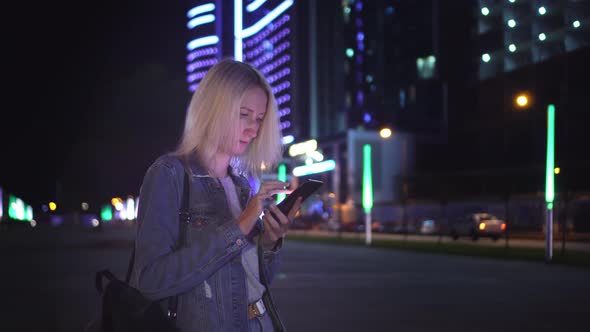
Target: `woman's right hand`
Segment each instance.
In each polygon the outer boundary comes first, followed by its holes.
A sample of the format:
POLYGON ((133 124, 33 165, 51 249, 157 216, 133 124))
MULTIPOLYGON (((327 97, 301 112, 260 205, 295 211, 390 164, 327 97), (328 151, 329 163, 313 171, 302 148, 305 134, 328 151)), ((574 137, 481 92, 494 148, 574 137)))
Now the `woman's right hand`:
POLYGON ((238 219, 238 224, 240 228, 245 235, 249 234, 263 210, 265 205, 264 202, 274 197, 271 196, 281 193, 289 194, 293 191, 285 188, 291 185, 287 182, 277 181, 267 181, 262 183, 258 191, 252 198, 238 219))

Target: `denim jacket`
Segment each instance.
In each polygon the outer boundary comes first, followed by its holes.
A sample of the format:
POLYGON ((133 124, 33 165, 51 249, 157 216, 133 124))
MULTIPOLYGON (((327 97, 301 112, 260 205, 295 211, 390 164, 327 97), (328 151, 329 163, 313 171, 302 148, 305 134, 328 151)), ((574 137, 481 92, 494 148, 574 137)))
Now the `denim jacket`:
MULTIPOLYGON (((247 244, 246 236, 242 233, 231 213, 223 187, 218 179, 209 176, 194 158, 185 163, 191 170, 189 210, 192 218, 186 232, 186 245, 174 251, 179 238, 179 220, 185 168, 177 157, 169 154, 160 157, 151 165, 145 175, 140 191, 134 267, 130 283, 151 300, 161 300, 162 308, 167 308, 168 304, 166 298, 179 294, 177 312, 177 327, 182 331, 248 331, 246 278, 241 259, 241 251, 247 244)), ((247 179, 231 173, 242 209, 253 195, 247 179)), ((270 282, 279 264, 279 253, 265 251, 263 267, 270 282)), ((260 218, 253 232, 260 232, 262 224, 260 218)))

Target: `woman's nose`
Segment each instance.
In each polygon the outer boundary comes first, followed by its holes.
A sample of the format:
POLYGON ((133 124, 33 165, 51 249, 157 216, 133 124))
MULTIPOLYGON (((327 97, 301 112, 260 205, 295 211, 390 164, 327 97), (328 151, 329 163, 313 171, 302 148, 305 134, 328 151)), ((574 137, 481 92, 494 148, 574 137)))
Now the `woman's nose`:
POLYGON ((259 125, 256 120, 249 120, 247 125, 244 131, 245 131, 245 134, 252 138, 254 138, 257 136, 257 132, 259 127, 259 125))

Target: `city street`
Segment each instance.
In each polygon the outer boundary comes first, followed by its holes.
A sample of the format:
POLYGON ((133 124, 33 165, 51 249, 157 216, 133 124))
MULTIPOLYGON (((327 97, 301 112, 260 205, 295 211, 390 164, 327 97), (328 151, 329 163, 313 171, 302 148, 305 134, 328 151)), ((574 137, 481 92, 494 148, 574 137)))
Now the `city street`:
MULTIPOLYGON (((539 263, 508 261, 417 253, 369 248, 313 244, 288 241, 283 250, 285 264, 273 284, 274 297, 289 331, 552 331, 585 330, 590 309, 590 270, 539 263)), ((49 229, 0 233, 0 254, 3 264, 0 291, 4 296, 0 309, 0 330, 5 331, 80 331, 96 312, 100 302, 94 286, 94 273, 101 268, 109 268, 121 277, 125 273, 134 228, 105 227, 101 233, 80 229, 49 229)))

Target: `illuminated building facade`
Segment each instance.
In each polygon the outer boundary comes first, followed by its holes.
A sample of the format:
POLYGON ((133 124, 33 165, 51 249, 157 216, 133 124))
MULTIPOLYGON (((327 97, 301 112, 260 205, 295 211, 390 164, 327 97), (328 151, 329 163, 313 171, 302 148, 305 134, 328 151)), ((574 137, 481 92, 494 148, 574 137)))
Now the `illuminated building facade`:
POLYGON ((477 33, 479 44, 478 56, 479 68, 479 78, 483 80, 494 77, 504 72, 510 72, 531 64, 543 62, 560 54, 571 52, 590 45, 590 1, 562 0, 479 0, 477 14, 477 33))
POLYGON ((195 91, 208 69, 223 58, 228 57, 251 64, 262 72, 269 82, 277 100, 284 140, 288 142, 293 140, 292 107, 292 79, 291 14, 293 0, 262 0, 246 1, 242 0, 226 1, 218 0, 214 1, 193 1, 186 14, 187 20, 186 26, 190 34, 190 39, 187 44, 187 79, 188 87, 191 92, 195 91))

